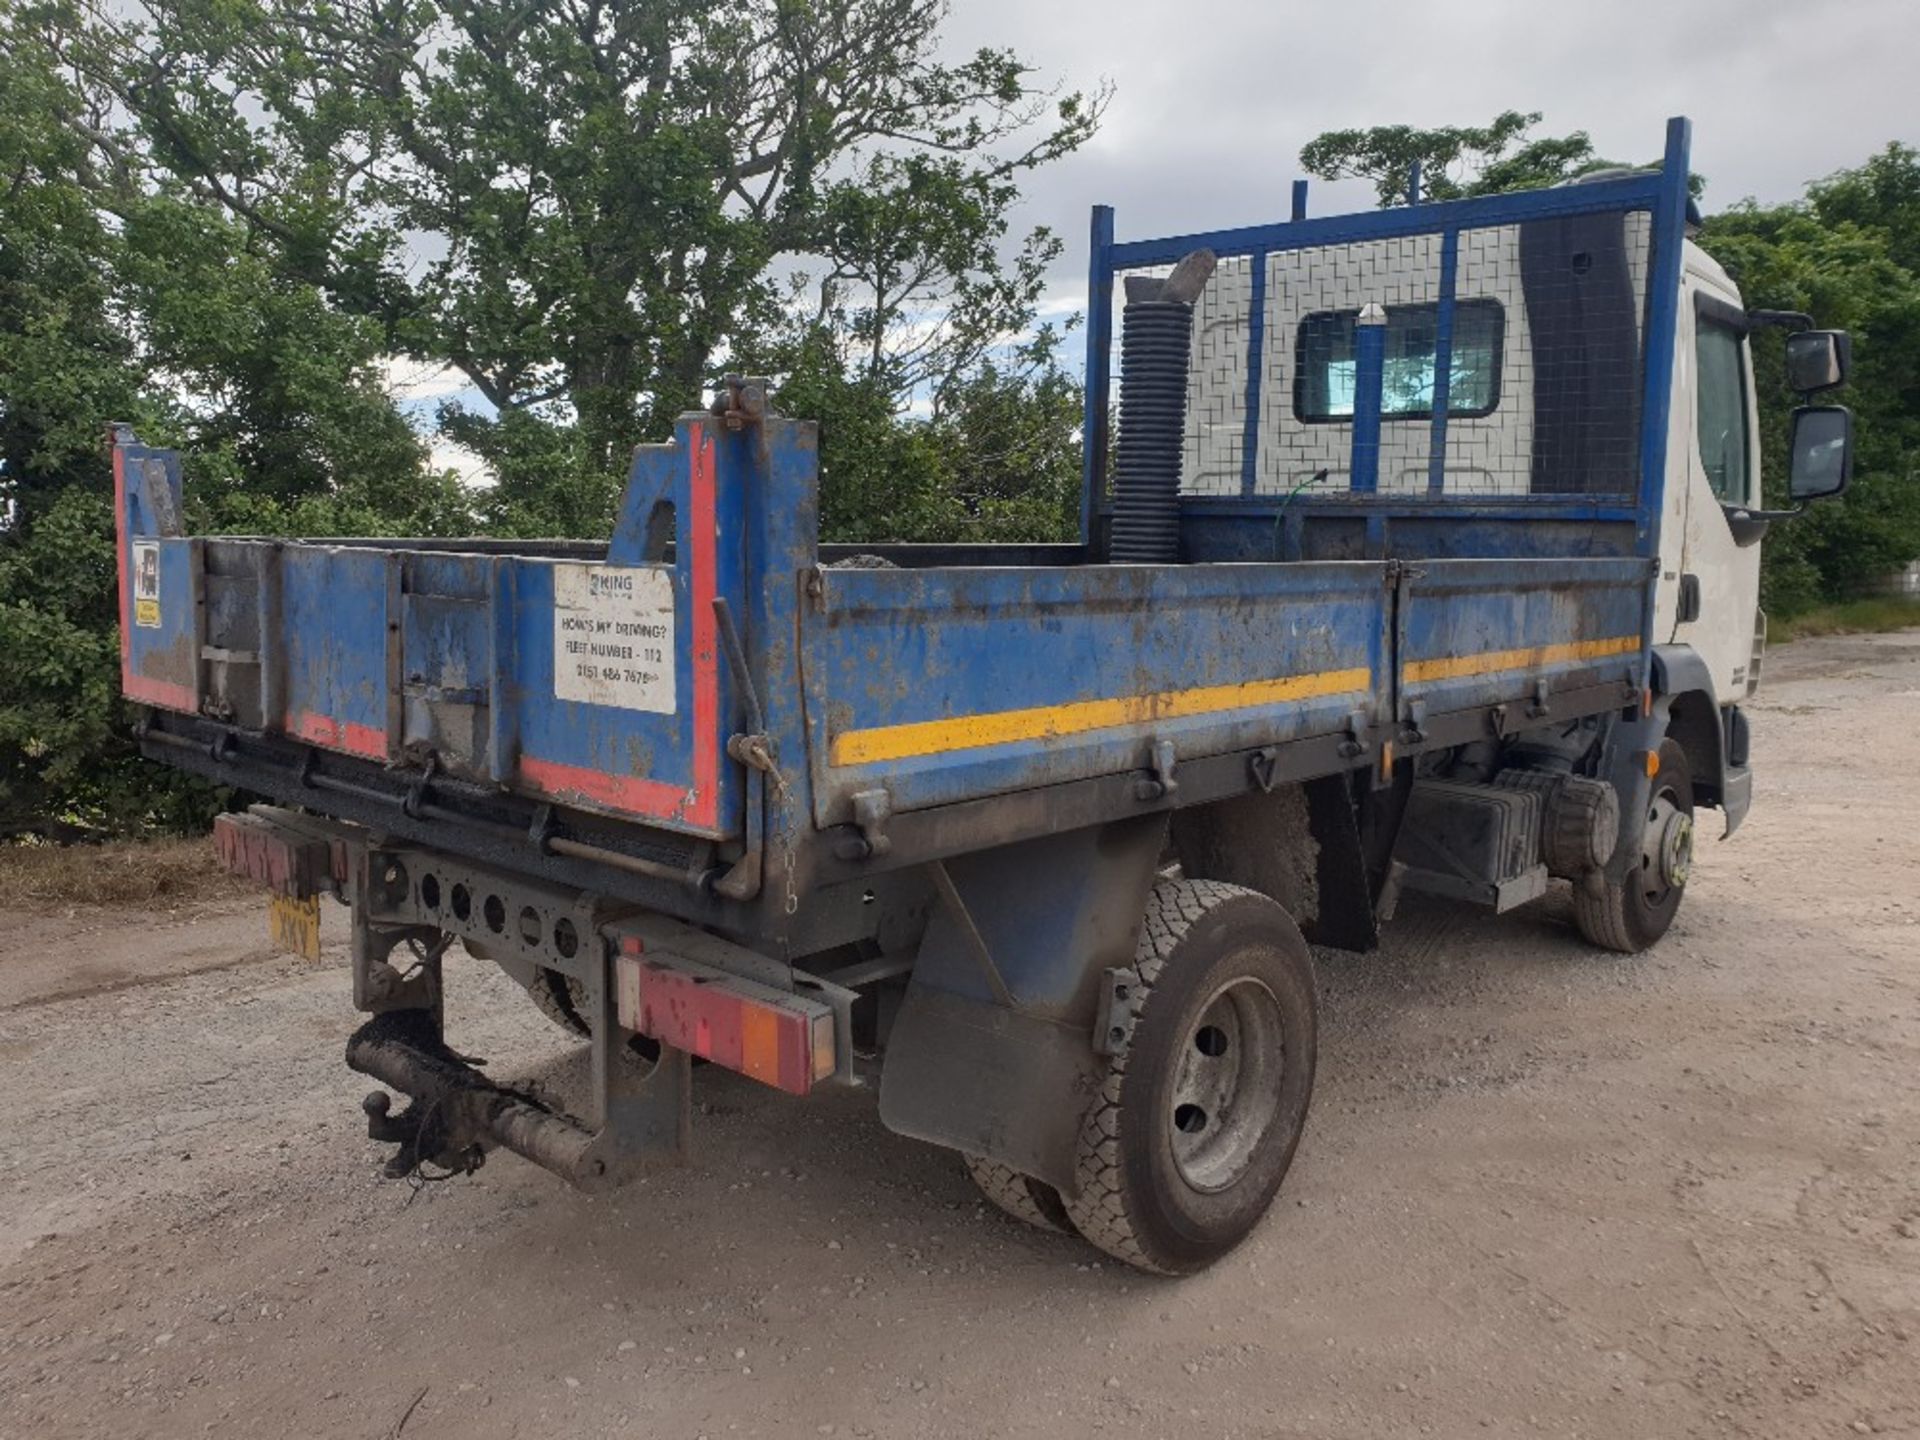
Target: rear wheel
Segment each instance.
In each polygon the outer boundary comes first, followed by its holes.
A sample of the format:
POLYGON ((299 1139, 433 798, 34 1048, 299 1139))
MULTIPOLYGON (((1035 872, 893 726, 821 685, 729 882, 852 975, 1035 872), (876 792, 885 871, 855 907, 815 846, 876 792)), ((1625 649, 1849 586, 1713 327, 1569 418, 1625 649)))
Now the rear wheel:
MULTIPOLYGON (((592 1027, 587 1013, 590 1007, 585 983, 546 967, 520 960, 504 961, 489 949, 469 939, 463 943, 474 957, 496 963, 526 990, 536 1007, 551 1023, 576 1036, 591 1039, 592 1027)), ((633 1035, 628 1038, 628 1049, 636 1058, 651 1063, 659 1057, 659 1041, 647 1036, 633 1035)))
POLYGON ((1136 951, 1133 1030, 1121 1053, 1114 1056, 1083 1124, 1078 1161, 1079 1192, 1065 1203, 1074 1227, 1098 1248, 1143 1270, 1175 1275, 1200 1271, 1239 1244, 1264 1215, 1290 1166, 1310 1102, 1316 1056, 1316 1007, 1310 954, 1293 921, 1279 905, 1254 891, 1216 882, 1179 880, 1158 883, 1151 894, 1136 951))
POLYGON ((1042 1229, 1072 1234, 1072 1226, 1059 1193, 1054 1187, 1003 1164, 983 1158, 969 1155, 963 1157, 969 1175, 987 1201, 1013 1218, 1042 1229))
MULTIPOLYGON (((536 965, 530 979, 523 983, 537 1008, 554 1024, 578 1036, 590 1036, 592 1030, 575 1005, 572 987, 579 985, 557 972, 536 965)), ((580 998, 584 1004, 584 992, 580 998)))
POLYGON ((1591 943, 1628 954, 1647 949, 1665 934, 1679 908, 1690 872, 1694 835, 1694 811, 1691 776, 1684 749, 1670 737, 1661 743, 1653 786, 1645 808, 1635 815, 1621 814, 1622 844, 1630 846, 1628 870, 1620 880, 1607 879, 1595 891, 1578 881, 1574 887, 1575 919, 1582 933, 1591 943))

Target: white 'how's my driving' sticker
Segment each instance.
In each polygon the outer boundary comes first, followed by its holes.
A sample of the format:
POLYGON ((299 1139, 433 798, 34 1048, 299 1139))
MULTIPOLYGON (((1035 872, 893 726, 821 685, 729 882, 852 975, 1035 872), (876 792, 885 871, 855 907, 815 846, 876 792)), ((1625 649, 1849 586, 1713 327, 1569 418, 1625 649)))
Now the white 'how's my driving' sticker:
POLYGON ((666 714, 676 710, 674 647, 675 609, 672 572, 667 569, 561 564, 554 567, 554 694, 560 699, 666 714))

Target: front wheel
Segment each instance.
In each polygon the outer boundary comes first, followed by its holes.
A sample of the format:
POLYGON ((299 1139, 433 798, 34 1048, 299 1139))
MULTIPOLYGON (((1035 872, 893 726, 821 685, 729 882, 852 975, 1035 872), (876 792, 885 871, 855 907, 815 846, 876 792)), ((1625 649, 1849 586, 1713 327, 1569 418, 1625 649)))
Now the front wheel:
POLYGON ((1684 749, 1669 737, 1661 742, 1652 790, 1644 809, 1635 815, 1621 814, 1622 845, 1629 847, 1627 870, 1620 880, 1605 879, 1590 889, 1586 880, 1574 882, 1575 919, 1583 936, 1593 944, 1624 953, 1638 953, 1663 937, 1678 910, 1690 872, 1694 838, 1694 806, 1690 771, 1684 749))
POLYGON ((1078 1193, 1067 1199, 1067 1214, 1084 1237, 1104 1251, 1143 1270, 1172 1275, 1197 1273, 1238 1245, 1266 1213, 1293 1159, 1310 1101, 1318 1040, 1311 956, 1295 924, 1281 907, 1257 892, 1217 882, 1182 880, 1160 882, 1151 893, 1136 953, 1132 1035, 1114 1057, 1084 1120, 1077 1163, 1078 1193))

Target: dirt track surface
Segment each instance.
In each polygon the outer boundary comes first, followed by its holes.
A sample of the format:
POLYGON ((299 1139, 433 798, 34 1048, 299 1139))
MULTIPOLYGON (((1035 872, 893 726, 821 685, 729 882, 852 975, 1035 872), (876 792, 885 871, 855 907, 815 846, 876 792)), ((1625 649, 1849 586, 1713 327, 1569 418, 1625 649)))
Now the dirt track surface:
MULTIPOLYGON (((1603 957, 1580 945, 1560 896, 1508 918, 1411 903, 1375 956, 1321 955, 1323 1068, 1308 1133, 1280 1203, 1252 1241, 1213 1273, 1182 1283, 1151 1281, 983 1209, 953 1157, 884 1132, 867 1093, 797 1103, 722 1073, 699 1075, 696 1164, 595 1201, 506 1156, 471 1180, 421 1188, 380 1181, 356 1104, 369 1085, 340 1061, 350 1013, 340 911, 321 967, 270 956, 256 910, 0 921, 0 1438, 69 1436, 946 1436, 1920 1436, 1920 634, 1801 643, 1774 654, 1754 717, 1757 800, 1747 827, 1724 847, 1706 838, 1677 928, 1646 957, 1603 957)), ((451 1036, 502 1074, 576 1075, 580 1057, 504 979, 465 958, 449 967, 451 1036)))

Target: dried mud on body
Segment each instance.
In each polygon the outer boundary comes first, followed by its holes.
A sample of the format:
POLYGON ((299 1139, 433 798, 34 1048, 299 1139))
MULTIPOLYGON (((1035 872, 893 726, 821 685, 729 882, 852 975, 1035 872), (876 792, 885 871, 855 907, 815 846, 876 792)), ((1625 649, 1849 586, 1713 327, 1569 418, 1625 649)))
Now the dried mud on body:
MULTIPOLYGON (((1183 1283, 1152 1282, 984 1208, 953 1157, 887 1134, 867 1092, 793 1101, 726 1074, 701 1072, 695 1164, 595 1200, 502 1156, 472 1179, 419 1189, 382 1181, 340 1050, 350 1028, 341 911, 329 910, 320 966, 271 955, 259 906, 0 915, 0 1438, 74 1436, 851 1436, 1783 1436, 1920 1435, 1920 826, 1920 633, 1808 640, 1774 653, 1753 713, 1757 800, 1745 829, 1724 846, 1706 815, 1693 888, 1667 941, 1632 960, 1592 953, 1574 935, 1563 896, 1505 918, 1410 902, 1376 955, 1317 954, 1324 1000, 1321 1085, 1282 1201, 1248 1245, 1212 1273, 1183 1283)), ((560 1090, 578 1079, 582 1054, 491 968, 463 959, 449 969, 454 1043, 560 1090)))

